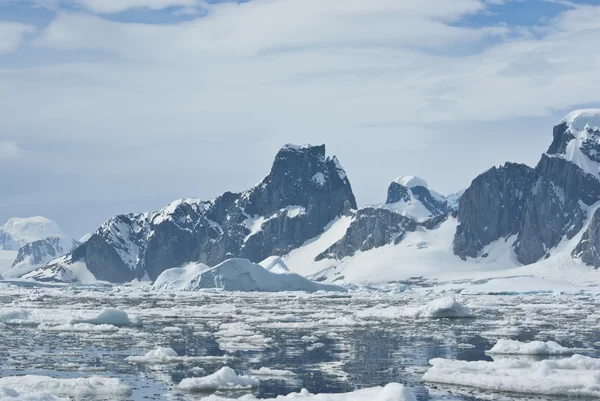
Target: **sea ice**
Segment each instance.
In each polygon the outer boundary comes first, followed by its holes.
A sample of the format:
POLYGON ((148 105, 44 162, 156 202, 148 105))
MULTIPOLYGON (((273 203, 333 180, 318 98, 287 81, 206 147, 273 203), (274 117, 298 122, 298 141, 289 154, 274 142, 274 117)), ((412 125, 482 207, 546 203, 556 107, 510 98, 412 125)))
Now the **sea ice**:
POLYGON ((571 355, 575 353, 571 348, 564 347, 557 343, 552 341, 545 342, 539 341, 534 341, 526 343, 514 340, 500 339, 488 353, 493 354, 533 355, 571 355))
POLYGON ((258 387, 260 383, 259 379, 251 376, 238 376, 234 370, 228 367, 223 367, 218 371, 208 376, 199 378, 188 378, 184 379, 180 382, 179 387, 182 390, 193 392, 227 390, 248 389, 258 387))
POLYGON ((403 310, 402 314, 407 317, 413 317, 417 318, 421 317, 426 318, 469 318, 474 317, 473 313, 466 307, 457 302, 454 298, 449 297, 431 301, 428 305, 415 308, 408 308, 403 310))
POLYGON ((539 361, 519 359, 503 359, 491 362, 483 361, 474 362, 450 360, 438 358, 430 361, 431 367, 423 376, 424 381, 472 387, 495 391, 576 397, 581 396, 600 397, 600 360, 580 355, 574 355, 569 358, 557 360, 547 360, 539 361))
POLYGON ((180 359, 177 352, 170 348, 163 347, 159 347, 155 349, 148 352, 142 356, 131 356, 126 358, 127 361, 135 363, 156 364, 167 364, 172 363, 180 359))
MULTIPOLYGON (((311 394, 305 388, 299 393, 293 393, 286 396, 281 396, 275 399, 261 399, 257 398, 252 395, 247 395, 238 399, 241 401, 255 401, 259 400, 266 401, 271 401, 287 399, 302 399, 316 401, 416 401, 415 396, 401 384, 397 383, 391 383, 383 387, 368 388, 354 391, 349 393, 327 394, 311 394)), ((203 401, 226 401, 227 399, 214 395, 203 399, 203 401)))
MULTIPOLYGON (((95 376, 83 378, 61 379, 44 376, 26 375, 24 376, 11 376, 0 378, 0 388, 4 388, 5 393, 9 389, 23 397, 29 394, 50 394, 56 396, 64 396, 78 399, 84 397, 106 397, 127 396, 131 395, 131 390, 129 386, 114 378, 106 378, 95 376)), ((45 399, 53 400, 50 397, 45 399)))
POLYGON ((85 323, 97 325, 111 325, 119 327, 124 326, 133 326, 141 324, 141 319, 138 317, 131 317, 125 312, 118 309, 106 308, 94 317, 86 319, 73 319, 70 323, 74 325, 80 323, 85 323))

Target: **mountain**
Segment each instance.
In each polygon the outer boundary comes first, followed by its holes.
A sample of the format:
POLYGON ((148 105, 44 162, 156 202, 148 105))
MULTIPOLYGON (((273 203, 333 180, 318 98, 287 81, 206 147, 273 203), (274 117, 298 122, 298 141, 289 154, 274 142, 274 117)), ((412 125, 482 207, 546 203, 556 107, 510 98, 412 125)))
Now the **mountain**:
POLYGON ((86 242, 64 257, 54 260, 25 277, 42 280, 76 280, 73 270, 90 272, 96 279, 112 282, 126 282, 146 276, 153 281, 166 269, 182 266, 192 261, 212 266, 231 258, 245 258, 253 262, 259 262, 270 256, 286 254, 322 232, 330 222, 357 207, 350 183, 345 172, 336 157, 326 157, 325 146, 305 146, 286 145, 277 153, 270 172, 259 184, 242 193, 226 193, 213 200, 184 199, 176 201, 156 212, 119 215, 105 222, 86 242))
POLYGON ((7 277, 20 277, 32 271, 50 261, 71 251, 81 244, 77 241, 64 236, 52 236, 26 244, 19 249, 16 257, 10 269, 5 273, 7 277))
MULTIPOLYGON (((573 239, 584 227, 595 210, 595 203, 600 201, 600 143, 600 110, 581 110, 570 113, 554 127, 552 143, 535 168, 524 165, 508 163, 499 168, 492 168, 475 179, 462 197, 458 211, 459 224, 454 241, 454 253, 464 259, 468 257, 474 258, 482 256, 482 250, 486 245, 503 238, 515 237, 512 246, 517 259, 521 264, 529 264, 551 256, 553 251, 562 241, 573 239)), ((573 252, 573 256, 580 257, 585 264, 600 268, 600 258, 594 256, 597 237, 593 231, 594 224, 590 224, 587 233, 573 252)))
POLYGON ((49 261, 70 251, 80 243, 66 236, 56 223, 46 218, 38 216, 26 218, 12 218, 0 228, 1 248, 0 269, 6 278, 19 277, 41 266, 49 261))
POLYGON ((402 215, 407 216, 419 221, 425 220, 429 218, 444 214, 450 211, 450 207, 448 201, 445 197, 434 191, 429 189, 426 181, 418 177, 410 176, 404 176, 398 178, 391 183, 388 189, 388 193, 385 206, 386 208, 402 215))
POLYGON ((581 266, 600 267, 600 114, 600 110, 580 110, 569 114, 554 127, 551 145, 535 167, 514 163, 492 168, 475 178, 467 189, 444 198, 428 190, 425 181, 415 177, 400 177, 389 186, 387 204, 358 209, 352 215, 339 218, 325 233, 282 258, 289 269, 319 281, 376 282, 394 281, 422 275, 441 277, 447 272, 501 270, 531 264, 564 269, 581 266))
POLYGON ((0 250, 11 251, 16 251, 21 247, 29 243, 49 237, 55 236, 56 237, 64 236, 64 234, 56 223, 51 220, 40 216, 25 218, 11 218, 4 225, 0 226, 0 250))

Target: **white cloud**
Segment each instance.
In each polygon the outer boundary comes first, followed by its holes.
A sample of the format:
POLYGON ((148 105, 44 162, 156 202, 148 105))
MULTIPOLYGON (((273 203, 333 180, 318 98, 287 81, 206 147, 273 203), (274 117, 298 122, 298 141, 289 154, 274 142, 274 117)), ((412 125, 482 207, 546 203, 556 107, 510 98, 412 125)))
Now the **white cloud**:
MULTIPOLYGON (((598 102, 600 80, 597 44, 600 40, 600 7, 576 7, 534 29, 496 25, 477 28, 461 26, 460 19, 485 10, 485 3, 477 0, 255 0, 240 4, 210 5, 207 16, 191 21, 167 25, 114 22, 85 13, 61 12, 40 34, 31 50, 53 55, 51 64, 41 57, 32 68, 0 67, 0 120, 7 132, 21 132, 21 142, 67 144, 70 150, 52 164, 54 174, 76 172, 108 186, 117 176, 129 183, 150 180, 147 189, 168 199, 180 196, 210 197, 227 189, 239 190, 255 182, 268 170, 273 154, 283 142, 326 143, 331 151, 339 155, 352 180, 361 203, 382 201, 388 181, 399 175, 421 175, 442 193, 458 189, 491 165, 508 160, 534 162, 550 143, 553 118, 534 129, 517 119, 543 117, 581 104, 598 102), (96 55, 82 62, 81 55, 96 55)), ((44 152, 36 159, 28 157, 28 168, 44 169, 44 152)), ((131 196, 141 196, 137 185, 131 196)), ((112 191, 104 187, 103 198, 112 191)), ((154 193, 143 198, 158 199, 154 193)))
POLYGON ((10 140, 0 140, 0 161, 11 160, 18 159, 21 155, 22 151, 18 144, 14 141, 10 140))
POLYGON ((85 8, 93 12, 101 14, 112 14, 126 11, 130 9, 143 8, 153 10, 159 10, 171 7, 182 7, 187 8, 197 6, 199 2, 198 0, 72 0, 75 2, 85 8))
POLYGON ((0 55, 12 52, 20 46, 26 34, 35 32, 35 27, 30 25, 6 21, 0 21, 0 55))

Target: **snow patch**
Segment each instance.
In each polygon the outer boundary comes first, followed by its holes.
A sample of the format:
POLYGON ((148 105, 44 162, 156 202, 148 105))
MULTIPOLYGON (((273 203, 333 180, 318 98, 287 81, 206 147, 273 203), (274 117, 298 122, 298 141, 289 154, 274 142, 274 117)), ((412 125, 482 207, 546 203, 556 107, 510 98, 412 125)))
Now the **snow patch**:
POLYGON ((421 187, 428 188, 428 186, 427 182, 423 179, 419 177, 413 176, 402 176, 395 179, 394 182, 407 188, 421 187))

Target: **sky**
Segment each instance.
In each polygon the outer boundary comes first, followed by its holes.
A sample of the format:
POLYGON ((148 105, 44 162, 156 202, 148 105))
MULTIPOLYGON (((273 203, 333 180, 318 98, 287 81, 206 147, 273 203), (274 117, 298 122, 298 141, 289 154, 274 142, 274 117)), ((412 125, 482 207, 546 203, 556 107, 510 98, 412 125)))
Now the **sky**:
POLYGON ((167 0, 0 0, 0 224, 9 218, 42 215, 55 221, 75 238, 93 230, 115 214, 156 210, 182 197, 213 198, 228 190, 239 192, 257 183, 267 174, 276 153, 283 144, 326 144, 328 154, 337 156, 348 173, 359 205, 384 202, 388 184, 399 175, 417 175, 427 180, 431 188, 446 195, 469 186, 472 179, 489 168, 511 161, 535 165, 552 140, 552 127, 572 109, 600 107, 600 0, 576 1, 548 0, 249 0, 243 1, 167 0))

